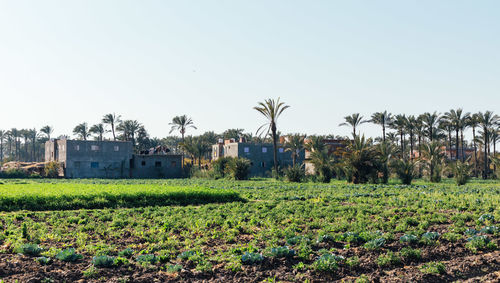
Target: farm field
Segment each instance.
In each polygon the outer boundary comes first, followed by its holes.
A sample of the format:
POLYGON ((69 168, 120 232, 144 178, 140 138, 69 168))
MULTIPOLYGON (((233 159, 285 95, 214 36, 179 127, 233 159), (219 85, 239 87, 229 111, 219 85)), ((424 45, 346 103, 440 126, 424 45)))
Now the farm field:
POLYGON ((350 281, 354 282, 393 281, 430 282, 455 281, 498 281, 500 274, 500 222, 500 182, 475 180, 460 188, 449 180, 436 184, 418 181, 413 185, 355 185, 340 181, 324 184, 313 183, 297 184, 264 179, 248 181, 184 179, 180 180, 0 180, 0 280, 7 282, 58 282, 69 281, 122 282, 209 281, 232 282, 259 282, 350 281))

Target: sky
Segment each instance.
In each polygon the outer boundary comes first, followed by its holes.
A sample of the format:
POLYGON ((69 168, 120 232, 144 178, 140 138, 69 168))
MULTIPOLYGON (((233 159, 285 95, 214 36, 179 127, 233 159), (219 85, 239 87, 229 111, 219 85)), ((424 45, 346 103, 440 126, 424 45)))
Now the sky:
MULTIPOLYGON (((85 121, 90 125, 99 123, 104 114, 114 112, 126 119, 135 119, 142 123, 153 137, 163 137, 169 134, 169 123, 174 116, 185 114, 192 117, 198 130, 189 130, 187 134, 200 134, 206 131, 221 132, 229 128, 241 128, 254 133, 265 120, 252 108, 265 99, 278 97, 291 107, 279 118, 278 127, 282 133, 295 133, 349 135, 351 128, 339 126, 344 116, 358 112, 367 118, 374 112, 386 110, 392 113, 416 114, 437 111, 442 113, 459 107, 471 112, 490 110, 500 114, 500 1, 409 1, 326 1, 262 0, 104 1, 100 0, 60 1, 0 1, 0 129, 41 127, 48 124, 55 128, 55 134, 71 135, 75 125, 85 121)), ((365 123, 359 130, 369 136, 380 135, 380 127, 365 123)))

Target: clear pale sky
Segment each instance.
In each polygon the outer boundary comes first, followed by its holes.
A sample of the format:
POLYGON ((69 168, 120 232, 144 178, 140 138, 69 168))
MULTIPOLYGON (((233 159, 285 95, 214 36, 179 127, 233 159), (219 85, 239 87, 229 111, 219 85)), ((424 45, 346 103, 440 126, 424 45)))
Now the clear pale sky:
MULTIPOLYGON (((163 1, 0 1, 0 129, 41 127, 48 124, 55 128, 55 134, 71 134, 74 125, 86 121, 89 125, 99 122, 103 114, 115 112, 127 119, 136 119, 143 123, 152 136, 166 137, 172 116, 184 114, 192 117, 199 129, 187 133, 198 134, 211 130, 221 132, 229 128, 242 128, 253 133, 264 121, 252 107, 265 98, 279 97, 292 107, 282 115, 278 126, 283 133, 294 132, 313 134, 348 134, 351 129, 338 126, 346 115, 357 112, 367 117, 373 112, 387 110, 393 113, 419 114, 428 111, 444 112, 459 107, 472 112, 490 110, 500 114, 500 1, 293 1, 289 0, 163 1)), ((368 135, 379 135, 379 127, 367 123, 359 129, 368 135)))

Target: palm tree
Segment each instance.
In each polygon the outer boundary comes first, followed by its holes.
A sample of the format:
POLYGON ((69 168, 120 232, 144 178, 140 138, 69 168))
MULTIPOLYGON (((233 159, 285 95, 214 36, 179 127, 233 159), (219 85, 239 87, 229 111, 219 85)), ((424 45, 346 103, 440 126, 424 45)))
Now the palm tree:
POLYGON ((353 137, 357 136, 356 135, 356 128, 361 124, 369 122, 364 120, 362 115, 361 117, 359 113, 355 113, 348 116, 344 116, 345 122, 342 123, 338 125, 341 126, 351 126, 353 129, 353 137))
POLYGON ((28 141, 31 137, 31 133, 26 129, 22 129, 21 132, 21 136, 23 137, 24 141, 24 147, 25 151, 23 160, 26 161, 28 161, 28 145, 29 145, 28 141))
POLYGON ((407 119, 406 124, 406 131, 408 132, 410 140, 410 160, 413 160, 414 152, 414 137, 417 126, 417 120, 414 115, 410 115, 407 119))
POLYGON ((440 120, 440 116, 437 112, 431 113, 427 112, 419 116, 423 123, 426 133, 430 140, 432 142, 434 138, 438 135, 438 125, 440 120))
POLYGON ((46 135, 48 140, 50 140, 51 136, 52 132, 53 134, 53 129, 52 127, 47 125, 47 126, 42 127, 40 130, 40 132, 45 134, 46 135))
POLYGON ((134 149, 136 145, 135 141, 135 137, 142 125, 136 120, 124 120, 118 125, 116 129, 120 132, 122 133, 122 138, 127 141, 131 141, 134 149))
POLYGON ((474 172, 476 178, 477 176, 478 168, 477 159, 477 153, 476 134, 476 129, 479 125, 479 119, 477 114, 474 114, 469 117, 467 122, 468 126, 472 128, 473 133, 473 137, 474 157, 474 172))
POLYGON ((110 114, 112 113, 104 115, 104 116, 102 120, 102 123, 109 125, 110 125, 113 136, 113 138, 116 142, 115 126, 121 123, 121 116, 114 113, 110 114))
POLYGON ((32 161, 36 161, 36 143, 39 137, 39 134, 35 128, 28 130, 29 135, 32 143, 32 154, 31 159, 32 161))
POLYGON ((277 123, 278 119, 283 112, 290 107, 283 102, 280 102, 280 97, 276 100, 272 99, 267 99, 263 102, 258 102, 258 106, 253 108, 264 116, 268 121, 258 128, 257 133, 261 130, 267 127, 267 131, 265 131, 265 136, 272 135, 273 148, 274 168, 277 178, 278 176, 277 143, 278 136, 277 135, 277 123))
POLYGON ((486 111, 485 113, 479 112, 477 115, 478 121, 483 130, 484 152, 484 164, 483 179, 488 179, 489 169, 488 150, 490 138, 490 128, 497 124, 500 120, 499 116, 494 114, 490 111, 486 111))
POLYGON ((422 145, 422 152, 421 161, 428 167, 430 180, 432 182, 439 182, 441 179, 441 165, 444 155, 441 144, 437 141, 433 141, 422 145))
POLYGON ((369 122, 382 126, 382 139, 384 143, 386 139, 386 126, 390 125, 392 120, 392 118, 391 113, 387 113, 387 111, 383 111, 385 112, 377 112, 372 114, 371 119, 369 122))
POLYGON ((17 160, 19 156, 19 142, 20 132, 17 128, 13 128, 10 130, 10 134, 11 134, 14 141, 15 149, 15 153, 14 155, 17 160))
POLYGON ((291 152, 292 160, 292 166, 295 166, 297 157, 298 157, 299 153, 304 147, 304 143, 305 135, 297 134, 293 134, 295 135, 289 135, 288 138, 285 143, 285 151, 289 151, 291 152))
POLYGON ((194 125, 194 123, 192 119, 187 117, 186 115, 181 115, 183 116, 177 116, 173 118, 171 123, 168 124, 171 125, 171 129, 169 133, 171 133, 176 130, 177 130, 181 133, 182 141, 184 141, 184 136, 188 128, 192 128, 197 129, 194 125))
POLYGON ((94 125, 90 128, 89 132, 95 134, 98 141, 102 141, 103 140, 103 136, 106 131, 104 127, 103 123, 99 123, 99 124, 94 125))
POLYGON ((380 159, 381 164, 382 164, 381 168, 382 174, 382 183, 387 184, 389 177, 390 173, 389 169, 389 165, 395 151, 394 145, 391 143, 387 142, 383 141, 385 142, 378 143, 375 148, 376 151, 380 159))
MULTIPOLYGON (((453 130, 454 129, 453 124, 448 118, 442 118, 439 124, 439 128, 442 130, 447 132, 448 136, 449 157, 447 158, 452 159, 452 138, 451 134, 453 130)), ((457 150, 458 152, 458 147, 457 150)))
POLYGON ((405 149, 404 144, 405 146, 405 142, 404 138, 405 132, 404 132, 407 126, 407 119, 405 115, 403 114, 399 114, 395 116, 390 125, 393 129, 397 130, 400 136, 401 155, 404 156, 405 149))
POLYGON ((458 161, 459 153, 459 145, 461 144, 462 163, 464 160, 464 153, 463 144, 464 146, 463 137, 463 131, 467 125, 467 121, 470 117, 470 113, 463 113, 463 110, 460 108, 456 110, 449 110, 451 111, 445 113, 443 117, 445 119, 452 125, 456 132, 456 157, 458 161), (461 132, 461 135, 462 143, 460 143, 460 139, 459 132, 461 132))
POLYGON ((78 124, 73 130, 73 134, 78 135, 80 139, 85 140, 90 136, 88 125, 85 121, 84 123, 78 124))

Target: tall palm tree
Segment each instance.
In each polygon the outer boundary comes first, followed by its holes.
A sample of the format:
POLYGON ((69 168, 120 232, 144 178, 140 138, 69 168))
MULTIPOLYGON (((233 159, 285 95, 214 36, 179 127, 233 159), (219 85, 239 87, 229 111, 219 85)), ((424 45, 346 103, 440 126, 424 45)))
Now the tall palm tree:
POLYGON ((345 120, 346 121, 338 125, 341 126, 351 126, 353 129, 353 137, 357 136, 356 135, 356 128, 361 124, 369 122, 370 121, 363 120, 363 116, 359 116, 361 115, 359 113, 355 113, 344 117, 345 120))
POLYGON ((434 139, 438 134, 438 125, 440 120, 440 116, 437 112, 431 113, 427 112, 419 116, 419 117, 422 121, 426 130, 426 133, 432 143, 434 139))
POLYGON ((285 151, 287 151, 291 152, 292 160, 292 165, 295 166, 297 157, 298 157, 299 153, 304 147, 304 143, 305 135, 297 134, 293 134, 295 135, 289 135, 288 138, 285 143, 285 151))
POLYGON ((474 172, 476 178, 477 176, 478 169, 477 158, 477 153, 476 134, 476 129, 479 125, 479 119, 477 114, 474 114, 469 117, 467 122, 468 126, 472 128, 473 136, 474 157, 474 172))
POLYGON ((85 140, 90 136, 88 125, 85 121, 84 123, 77 124, 73 130, 73 134, 78 135, 80 139, 85 140))
POLYGON ((19 142, 20 132, 17 128, 13 128, 10 130, 10 134, 12 135, 14 141, 15 149, 15 153, 14 155, 16 159, 17 161, 19 157, 19 146, 20 148, 19 142))
POLYGON ((410 141, 410 160, 413 160, 414 152, 414 136, 416 131, 417 125, 417 118, 414 117, 416 116, 411 115, 407 117, 406 126, 406 131, 408 132, 410 141))
POLYGON ((121 123, 121 116, 114 113, 110 113, 103 116, 102 123, 109 125, 110 125, 113 136, 113 140, 117 141, 116 140, 115 128, 116 126, 117 125, 121 123))
POLYGON ((103 136, 106 131, 103 123, 99 123, 97 124, 92 126, 89 130, 89 132, 95 134, 98 141, 103 141, 103 136))
POLYGON ((51 136, 51 135, 53 132, 53 127, 47 125, 47 126, 42 127, 40 130, 40 132, 45 134, 46 135, 48 140, 50 140, 51 136))
POLYGON ((490 139, 490 128, 497 124, 500 120, 499 116, 490 111, 486 111, 485 113, 479 112, 477 115, 479 123, 483 130, 484 152, 484 164, 483 179, 487 179, 489 174, 489 165, 488 150, 490 139))
POLYGON ((448 112, 444 114, 443 118, 449 121, 453 126, 456 132, 456 157, 458 161, 459 153, 459 145, 461 145, 461 149, 462 163, 464 160, 464 148, 463 150, 464 145, 463 138, 463 131, 467 125, 467 121, 470 117, 470 113, 463 113, 463 110, 460 108, 456 110, 453 109, 448 112), (459 132, 461 133, 461 137, 462 143, 460 143, 460 139, 459 132))
POLYGON ((186 115, 180 115, 182 116, 177 116, 173 118, 171 123, 168 124, 171 125, 171 129, 169 133, 171 133, 176 130, 177 130, 181 133, 182 141, 184 141, 184 136, 188 128, 192 128, 197 129, 194 125, 194 123, 192 119, 187 117, 186 115))
POLYGON ((120 132, 122 133, 122 137, 124 140, 131 141, 134 148, 135 148, 136 144, 135 139, 136 135, 140 129, 142 125, 136 120, 124 120, 118 125, 116 129, 120 132))
POLYGON ((254 109, 263 115, 267 120, 257 131, 257 133, 262 130, 267 128, 265 136, 272 135, 273 148, 274 168, 277 178, 278 176, 277 143, 277 123, 278 119, 283 112, 290 107, 283 102, 280 102, 280 97, 276 100, 272 99, 267 99, 263 102, 258 102, 258 106, 254 107, 254 109))
POLYGON ((12 130, 10 130, 6 132, 6 138, 8 146, 8 156, 11 157, 12 157, 12 143, 15 142, 14 136, 12 132, 12 130))
POLYGON ((25 149, 23 161, 28 161, 28 148, 29 142, 27 141, 31 138, 31 134, 28 129, 22 129, 21 131, 21 135, 24 140, 24 149, 25 149))
POLYGON ((403 114, 397 114, 391 122, 390 126, 394 129, 399 133, 400 137, 401 155, 404 156, 405 148, 405 142, 404 138, 405 134, 405 130, 408 124, 406 116, 403 114))
POLYGON ((422 154, 421 161, 428 167, 430 180, 432 182, 439 182, 441 179, 441 165, 444 155, 441 144, 437 141, 431 141, 433 142, 422 144, 422 154))
POLYGON ((385 112, 379 112, 373 113, 369 122, 382 126, 382 139, 384 143, 386 139, 386 126, 390 126, 392 119, 391 113, 387 113, 387 111, 383 111, 385 112))
MULTIPOLYGON (((454 129, 453 124, 448 118, 442 118, 439 124, 439 128, 444 131, 447 132, 448 136, 448 144, 449 154, 448 158, 451 159, 452 159, 452 138, 451 134, 454 129)), ((458 152, 458 147, 457 150, 458 152)))
POLYGON ((29 136, 31 140, 32 146, 31 159, 32 161, 36 161, 36 143, 39 137, 39 133, 37 132, 36 128, 34 128, 29 130, 28 129, 29 136))

